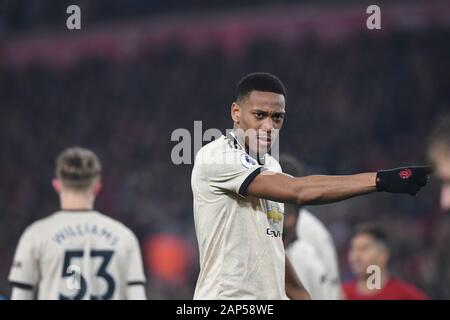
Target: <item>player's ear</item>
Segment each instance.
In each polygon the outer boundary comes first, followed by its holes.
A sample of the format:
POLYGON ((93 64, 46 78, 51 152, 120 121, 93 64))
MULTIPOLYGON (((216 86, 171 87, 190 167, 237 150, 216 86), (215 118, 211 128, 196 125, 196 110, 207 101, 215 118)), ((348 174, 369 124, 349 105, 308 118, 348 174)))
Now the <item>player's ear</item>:
POLYGON ((61 182, 58 178, 54 178, 52 181, 52 185, 54 190, 55 190, 56 193, 60 193, 61 189, 61 182))
POLYGON ((235 102, 233 102, 231 106, 231 115, 233 122, 238 123, 239 123, 240 117, 240 109, 239 105, 235 102))
POLYGON ((94 183, 93 188, 92 190, 94 195, 97 196, 100 191, 102 187, 102 183, 101 180, 96 180, 94 183))

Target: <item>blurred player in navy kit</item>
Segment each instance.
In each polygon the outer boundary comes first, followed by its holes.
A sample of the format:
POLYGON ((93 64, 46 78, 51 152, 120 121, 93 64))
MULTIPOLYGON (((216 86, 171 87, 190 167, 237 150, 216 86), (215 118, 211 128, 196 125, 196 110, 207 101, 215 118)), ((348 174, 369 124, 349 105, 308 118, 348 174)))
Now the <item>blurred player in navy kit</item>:
POLYGON ((385 232, 380 228, 374 225, 367 224, 358 226, 351 241, 351 247, 349 253, 349 264, 357 279, 344 284, 345 298, 349 300, 423 300, 427 298, 425 294, 412 285, 404 282, 390 275, 387 267, 390 256, 388 238, 385 232), (381 276, 378 280, 379 287, 373 287, 368 284, 369 277, 375 276, 381 276), (379 269, 379 274, 374 273, 369 266, 375 266, 379 269))

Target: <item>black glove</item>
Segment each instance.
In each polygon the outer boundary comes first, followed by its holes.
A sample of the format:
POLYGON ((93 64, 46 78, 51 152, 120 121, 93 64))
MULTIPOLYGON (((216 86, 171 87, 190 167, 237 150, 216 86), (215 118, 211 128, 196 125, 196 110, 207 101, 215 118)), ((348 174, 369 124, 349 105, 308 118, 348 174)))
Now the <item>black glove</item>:
POLYGON ((405 167, 386 170, 381 170, 377 171, 376 182, 376 190, 379 192, 384 191, 394 193, 407 193, 411 195, 416 195, 420 188, 426 185, 428 179, 428 175, 432 172, 432 168, 428 166, 413 166, 409 167, 405 167))

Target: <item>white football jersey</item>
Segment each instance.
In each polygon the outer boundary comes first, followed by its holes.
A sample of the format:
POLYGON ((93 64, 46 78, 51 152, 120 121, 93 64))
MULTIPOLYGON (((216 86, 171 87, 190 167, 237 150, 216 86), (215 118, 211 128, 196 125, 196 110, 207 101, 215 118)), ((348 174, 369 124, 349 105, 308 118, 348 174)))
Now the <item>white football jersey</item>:
POLYGON ((304 241, 301 241, 297 239, 286 248, 286 253, 298 277, 310 295, 312 300, 323 300, 330 299, 328 292, 327 283, 330 279, 327 279, 327 271, 323 263, 312 246, 304 241))
POLYGON ((119 222, 96 211, 89 210, 81 211, 59 211, 30 225, 23 234, 18 244, 9 277, 11 284, 19 288, 37 291, 37 299, 58 299, 62 300, 75 299, 127 299, 127 291, 130 286, 140 286, 145 285, 145 279, 142 260, 138 240, 129 229, 119 222))
POLYGON ((264 164, 260 164, 248 155, 231 131, 227 136, 223 136, 201 148, 196 157, 191 179, 193 194, 195 228, 199 246, 200 260, 200 271, 193 299, 287 299, 285 291, 285 253, 282 240, 284 205, 279 203, 246 195, 246 187, 263 169, 281 173, 281 167, 273 157, 266 154, 264 164))
POLYGON ((303 241, 311 245, 327 271, 326 280, 324 284, 326 293, 326 298, 324 299, 335 300, 342 299, 341 281, 340 279, 338 261, 336 249, 333 239, 330 233, 320 220, 307 210, 302 208, 299 214, 299 218, 297 224, 297 235, 300 241, 303 241))

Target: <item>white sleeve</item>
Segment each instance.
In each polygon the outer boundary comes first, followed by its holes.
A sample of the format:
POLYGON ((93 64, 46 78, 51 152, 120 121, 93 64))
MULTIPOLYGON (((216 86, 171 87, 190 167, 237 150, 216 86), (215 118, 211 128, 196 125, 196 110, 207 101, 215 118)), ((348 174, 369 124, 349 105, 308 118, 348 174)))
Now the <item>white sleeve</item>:
POLYGON ((37 247, 37 241, 31 228, 28 228, 23 234, 20 239, 16 250, 12 266, 8 278, 13 288, 16 287, 21 289, 30 291, 35 290, 39 282, 39 253, 37 247))
POLYGON ((35 296, 34 292, 33 290, 18 288, 20 287, 13 287, 12 290, 10 300, 33 300, 35 296))
POLYGON ((262 166, 258 164, 259 163, 242 150, 238 149, 227 149, 222 154, 220 163, 204 164, 202 166, 208 166, 207 171, 210 185, 219 190, 224 190, 233 192, 242 196, 246 196, 246 190, 251 181, 262 171, 262 166))
POLYGON ((143 268, 143 263, 139 243, 137 239, 133 233, 132 235, 130 245, 128 261, 128 267, 126 276, 127 286, 127 299, 131 300, 138 299, 136 300, 146 299, 145 291, 146 285, 146 280, 143 268))
POLYGON ((127 300, 146 300, 146 293, 145 286, 143 285, 133 285, 127 287, 127 300))

